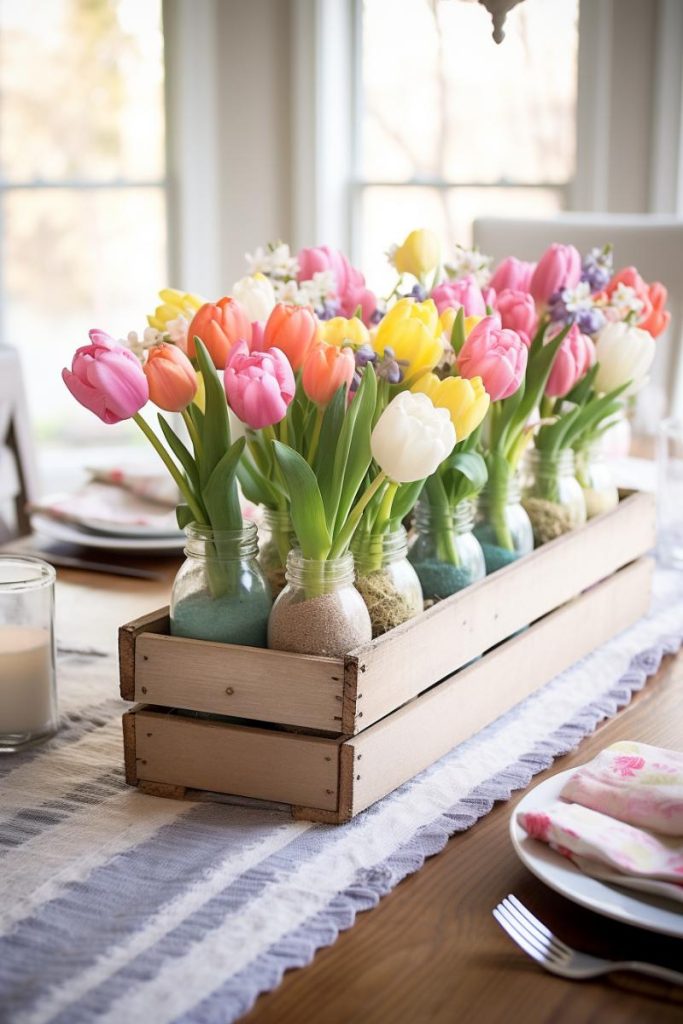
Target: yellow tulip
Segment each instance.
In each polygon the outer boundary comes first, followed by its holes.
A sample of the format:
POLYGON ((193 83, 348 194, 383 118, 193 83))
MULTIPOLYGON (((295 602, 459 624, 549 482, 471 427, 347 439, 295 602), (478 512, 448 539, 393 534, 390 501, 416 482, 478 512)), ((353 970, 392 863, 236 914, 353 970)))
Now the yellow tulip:
POLYGON ((197 381, 197 390, 193 400, 194 403, 203 414, 205 411, 206 396, 205 391, 204 379, 201 373, 197 371, 196 373, 197 381))
POLYGON ((357 317, 347 319, 340 316, 320 323, 320 332, 323 342, 340 347, 348 343, 358 347, 370 343, 370 333, 364 323, 357 317))
POLYGON ((412 386, 411 391, 425 393, 431 400, 435 407, 447 409, 456 432, 458 442, 469 436, 482 422, 490 406, 490 398, 484 388, 481 376, 470 379, 458 377, 451 377, 441 380, 433 373, 426 373, 412 386))
POLYGON ((457 311, 451 307, 447 307, 441 315, 439 320, 441 333, 445 341, 449 343, 452 335, 453 327, 456 317, 457 311))
POLYGON ((380 323, 372 343, 375 350, 382 357, 386 348, 392 348, 395 357, 402 365, 404 379, 414 378, 418 374, 434 368, 444 355, 438 311, 433 301, 417 302, 411 299, 400 299, 384 317, 380 323))
POLYGON ((394 265, 400 274, 409 273, 420 279, 433 272, 439 263, 440 257, 440 245, 438 237, 431 231, 427 229, 418 229, 411 232, 402 244, 395 251, 393 257, 394 265))
POLYGON ((469 316, 464 318, 465 336, 467 337, 474 327, 484 318, 480 316, 469 316))
POLYGON ((153 314, 147 316, 148 325, 160 331, 166 332, 168 323, 183 316, 189 323, 206 300, 195 294, 185 293, 177 289, 167 288, 159 291, 159 297, 162 301, 161 305, 157 306, 153 314))

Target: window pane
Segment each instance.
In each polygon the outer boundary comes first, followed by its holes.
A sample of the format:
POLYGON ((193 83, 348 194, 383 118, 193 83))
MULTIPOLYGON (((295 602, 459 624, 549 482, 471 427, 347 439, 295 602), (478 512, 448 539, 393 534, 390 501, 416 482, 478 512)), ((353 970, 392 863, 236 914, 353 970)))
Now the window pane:
POLYGON ((426 177, 458 182, 567 183, 574 175, 578 26, 578 0, 527 0, 508 14, 505 41, 498 47, 491 39, 491 19, 480 4, 449 0, 364 0, 362 69, 364 106, 361 173, 363 180, 402 181, 426 177))
POLYGON ((367 187, 362 190, 363 247, 360 261, 372 286, 377 288, 380 294, 388 294, 395 284, 396 273, 389 265, 384 254, 391 243, 400 243, 410 230, 416 227, 428 227, 435 231, 447 248, 446 256, 455 244, 470 245, 472 241, 472 222, 479 216, 541 217, 557 215, 563 205, 563 193, 558 189, 526 188, 457 188, 443 189, 407 186, 367 187))
POLYGON ((110 179, 159 180, 164 177, 163 48, 160 0, 6 0, 0 3, 0 98, 3 119, 0 125, 0 177, 10 181, 82 179, 110 179))
POLYGON ((5 237, 5 339, 19 350, 25 371, 34 426, 40 438, 80 444, 121 443, 128 429, 129 436, 138 431, 127 425, 108 427, 75 403, 60 379, 61 368, 69 364, 76 347, 88 343, 87 330, 98 326, 117 338, 145 327, 144 313, 154 307, 157 291, 166 283, 165 250, 165 195, 160 188, 83 191, 58 189, 14 190, 5 193, 3 213, 5 237))

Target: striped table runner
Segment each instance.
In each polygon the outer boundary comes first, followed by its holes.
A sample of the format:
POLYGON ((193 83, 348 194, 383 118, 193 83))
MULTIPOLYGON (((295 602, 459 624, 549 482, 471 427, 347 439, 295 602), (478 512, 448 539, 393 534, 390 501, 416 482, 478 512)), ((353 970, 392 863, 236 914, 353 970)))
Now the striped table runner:
POLYGON ((664 652, 678 651, 683 639, 683 575, 658 571, 654 605, 650 616, 561 676, 400 789, 342 828, 291 821, 284 812, 228 804, 176 802, 144 796, 124 784, 116 662, 111 656, 64 651, 58 660, 62 731, 49 745, 0 760, 0 1021, 22 1024, 141 1021, 227 1024, 247 1011, 259 992, 276 987, 286 969, 308 963, 318 947, 333 943, 338 933, 444 845, 450 835, 467 827, 594 729, 599 720, 616 712, 657 668, 664 652))

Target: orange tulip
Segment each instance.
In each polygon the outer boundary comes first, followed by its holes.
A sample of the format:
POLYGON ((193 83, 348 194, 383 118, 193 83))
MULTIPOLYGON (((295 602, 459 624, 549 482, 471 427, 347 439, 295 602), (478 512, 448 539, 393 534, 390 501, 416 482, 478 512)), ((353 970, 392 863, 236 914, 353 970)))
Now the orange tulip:
POLYGON ((278 303, 271 313, 265 327, 263 346, 264 350, 275 346, 285 353, 294 371, 301 367, 312 345, 319 340, 319 330, 317 316, 307 307, 278 303))
POLYGON ((664 308, 668 297, 668 292, 665 286, 659 282, 653 282, 649 287, 648 291, 649 299, 652 309, 649 315, 639 322, 638 326, 647 331, 653 338, 657 338, 667 327, 671 318, 670 312, 664 308))
POLYGON ((326 407, 330 402, 339 388, 344 385, 348 393, 355 370, 355 360, 352 350, 348 347, 340 349, 333 345, 317 344, 308 352, 303 365, 302 382, 306 395, 320 407, 326 407))
POLYGON ((197 336, 204 343, 216 368, 223 371, 231 349, 236 342, 243 340, 250 344, 252 336, 252 327, 245 310, 237 300, 231 297, 223 297, 216 303, 205 303, 197 312, 189 325, 187 339, 187 354, 193 359, 196 355, 194 340, 197 336))
POLYGON ((172 412, 180 412, 191 403, 197 393, 197 379, 195 371, 188 357, 177 347, 171 344, 162 343, 149 349, 143 370, 147 379, 151 401, 160 408, 172 412))

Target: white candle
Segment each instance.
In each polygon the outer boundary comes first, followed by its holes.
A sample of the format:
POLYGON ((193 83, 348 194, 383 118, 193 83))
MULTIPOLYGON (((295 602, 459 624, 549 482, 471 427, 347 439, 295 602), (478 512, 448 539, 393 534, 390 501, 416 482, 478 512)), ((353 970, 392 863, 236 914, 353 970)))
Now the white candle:
POLYGON ((0 626, 0 737, 15 734, 40 734, 53 720, 55 716, 51 636, 49 630, 23 626, 0 626))

